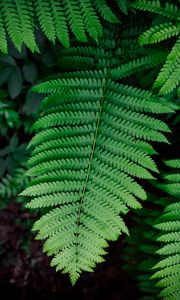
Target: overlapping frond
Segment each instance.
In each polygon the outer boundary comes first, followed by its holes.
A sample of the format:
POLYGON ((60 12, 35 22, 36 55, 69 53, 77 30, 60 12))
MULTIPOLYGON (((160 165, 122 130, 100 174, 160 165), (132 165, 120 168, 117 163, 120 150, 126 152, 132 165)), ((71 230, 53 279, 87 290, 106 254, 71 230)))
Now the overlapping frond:
MULTIPOLYGON (((118 18, 111 8, 107 0, 59 0, 49 0, 51 1, 43 0, 26 1, 24 0, 2 0, 0 4, 0 30, 1 44, 0 49, 3 53, 7 53, 7 40, 6 31, 16 48, 20 51, 23 44, 24 44, 33 52, 38 51, 38 48, 35 37, 35 27, 39 27, 50 41, 54 43, 57 40, 61 42, 64 47, 69 47, 71 31, 79 42, 86 42, 89 36, 96 41, 98 41, 102 34, 102 19, 103 19, 111 23, 118 23, 120 22, 118 18)), ((116 2, 117 8, 119 7, 121 11, 127 14, 128 8, 127 1, 117 0, 116 2)))
POLYGON ((177 87, 179 87, 180 83, 180 36, 169 54, 166 61, 159 74, 154 84, 154 87, 160 87, 160 93, 162 94, 166 94, 172 91, 177 87))
POLYGON ((177 19, 179 16, 179 10, 177 6, 175 4, 166 2, 167 3, 162 3, 158 0, 136 0, 132 5, 132 7, 143 11, 147 11, 165 16, 166 17, 168 17, 172 19, 177 19))
POLYGON ((137 280, 137 284, 140 294, 139 300, 143 300, 147 299, 156 300, 157 296, 161 289, 155 285, 158 280, 150 278, 154 273, 152 269, 155 264, 158 263, 158 256, 155 252, 158 250, 158 246, 155 240, 157 235, 157 229, 153 226, 160 215, 163 208, 163 206, 159 205, 151 195, 149 195, 146 202, 147 208, 146 206, 136 212, 136 214, 133 218, 134 222, 134 226, 130 230, 130 235, 126 239, 125 247, 123 250, 123 258, 125 262, 124 269, 128 274, 137 280), (151 209, 147 207, 151 205, 151 209))
POLYGON ((49 255, 54 255, 51 265, 70 274, 71 282, 75 283, 82 271, 92 271, 96 263, 103 261, 108 240, 116 240, 121 232, 129 233, 121 215, 127 212, 130 207, 135 208, 141 207, 138 199, 146 200, 146 194, 135 178, 153 178, 151 172, 158 172, 157 167, 150 156, 154 151, 147 141, 158 141, 167 142, 164 132, 170 131, 165 123, 149 115, 153 112, 160 113, 172 111, 169 107, 159 101, 159 97, 154 96, 149 92, 116 83, 110 79, 106 69, 102 71, 85 71, 62 74, 59 78, 42 83, 33 89, 37 92, 48 94, 42 104, 43 113, 40 119, 35 123, 34 128, 37 132, 30 145, 34 147, 29 164, 28 175, 35 177, 22 195, 34 197, 28 205, 29 208, 50 207, 50 211, 34 224, 34 230, 38 232, 37 238, 45 239, 44 250, 49 255))
MULTIPOLYGON (((34 25, 35 27, 34 19, 34 15, 32 3, 31 1, 19 0, 2 0, 0 4, 1 16, 1 23, 7 31, 10 37, 16 48, 20 51, 23 43, 33 52, 38 50, 35 40, 34 31, 34 25)), ((6 38, 4 33, 4 35, 4 41, 6 38)), ((6 47, 3 52, 6 52, 6 47)))
POLYGON ((122 32, 118 31, 114 25, 109 29, 105 28, 104 34, 100 41, 100 45, 82 46, 75 47, 71 47, 67 49, 63 49, 59 51, 60 58, 57 64, 64 70, 68 70, 70 69, 75 70, 91 68, 98 69, 108 68, 111 78, 116 80, 124 78, 145 70, 153 69, 157 66, 161 66, 166 60, 168 52, 165 50, 154 49, 139 47, 136 36, 130 39, 126 39, 122 38, 124 35, 124 28, 122 32))
POLYGON ((0 41, 1 39, 0 47, 0 51, 3 53, 7 53, 7 44, 6 35, 4 23, 2 19, 2 13, 0 10, 0 41))
POLYGON ((125 253, 124 258, 127 262, 125 268, 128 271, 132 274, 136 274, 139 284, 139 288, 144 296, 142 299, 150 297, 154 300, 158 298, 165 300, 173 299, 178 299, 180 294, 180 213, 180 205, 179 201, 180 195, 180 176, 179 172, 180 168, 180 159, 173 159, 165 161, 165 163, 168 167, 167 172, 162 172, 160 182, 156 182, 155 185, 167 196, 158 198, 156 195, 149 195, 148 199, 149 205, 137 212, 137 216, 135 219, 136 224, 130 231, 130 237, 127 238, 127 245, 125 249, 125 253))
POLYGON ((127 15, 128 13, 128 8, 129 0, 117 0, 117 3, 120 9, 123 13, 127 15))
POLYGON ((158 87, 160 90, 160 94, 166 95, 171 92, 179 86, 180 80, 180 61, 179 54, 180 56, 179 39, 180 28, 179 17, 179 10, 176 5, 167 3, 163 4, 158 0, 153 1, 143 0, 139 0, 132 4, 133 7, 144 11, 148 11, 165 16, 167 19, 167 21, 161 23, 153 26, 140 35, 139 39, 139 43, 142 45, 150 44, 154 44, 170 38, 175 36, 179 36, 174 46, 167 57, 167 59, 160 72, 155 82, 154 87, 158 87))
POLYGON ((0 198, 4 199, 10 198, 14 196, 16 196, 28 185, 30 180, 29 179, 27 176, 25 176, 26 169, 23 165, 15 170, 15 173, 12 175, 8 174, 4 177, 0 183, 0 198))
POLYGON ((169 173, 164 175, 164 182, 158 185, 160 188, 171 196, 171 202, 165 209, 163 213, 156 221, 155 229, 156 228, 160 231, 157 241, 161 243, 161 247, 157 252, 160 257, 160 261, 152 268, 156 271, 152 278, 158 279, 157 285, 161 288, 161 292, 159 294, 160 298, 165 300, 174 299, 178 299, 180 292, 180 201, 179 203, 180 195, 180 174, 179 172, 180 160, 170 160, 165 163, 171 168, 169 173))
POLYGON ((158 43, 159 42, 165 40, 174 36, 178 36, 180 32, 180 26, 174 25, 173 23, 169 22, 165 23, 163 23, 152 27, 146 31, 140 36, 139 41, 141 45, 148 44, 158 43))

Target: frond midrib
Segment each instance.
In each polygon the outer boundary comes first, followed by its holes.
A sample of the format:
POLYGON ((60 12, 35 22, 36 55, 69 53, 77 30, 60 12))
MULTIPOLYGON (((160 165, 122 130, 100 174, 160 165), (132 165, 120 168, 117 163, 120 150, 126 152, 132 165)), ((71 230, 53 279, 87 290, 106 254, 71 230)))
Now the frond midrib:
MULTIPOLYGON (((100 96, 99 103, 99 111, 97 114, 96 124, 95 128, 94 137, 92 143, 92 147, 91 151, 88 165, 87 169, 87 173, 85 181, 80 198, 78 211, 77 214, 76 232, 76 236, 78 236, 78 232, 81 221, 81 216, 83 212, 83 206, 84 198, 87 188, 88 183, 90 176, 92 165, 93 160, 95 151, 97 138, 99 131, 100 122, 101 116, 103 109, 103 103, 104 97, 103 97, 106 87, 106 79, 102 81, 104 81, 104 89, 102 89, 102 95, 100 96)), ((75 250, 76 256, 76 261, 78 261, 78 244, 76 241, 75 245, 76 247, 76 252, 75 250)))

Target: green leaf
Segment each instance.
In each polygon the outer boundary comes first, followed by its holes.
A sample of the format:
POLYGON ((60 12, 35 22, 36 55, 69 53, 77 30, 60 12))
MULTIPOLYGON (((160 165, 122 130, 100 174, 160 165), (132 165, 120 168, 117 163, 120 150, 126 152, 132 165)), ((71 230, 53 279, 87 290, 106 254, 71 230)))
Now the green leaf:
POLYGON ((13 99, 19 95, 21 91, 22 87, 22 76, 20 68, 16 67, 15 66, 11 73, 8 79, 8 90, 11 97, 13 99))
POLYGON ((34 64, 30 63, 26 64, 23 67, 23 74, 26 81, 33 83, 37 78, 37 70, 34 64))

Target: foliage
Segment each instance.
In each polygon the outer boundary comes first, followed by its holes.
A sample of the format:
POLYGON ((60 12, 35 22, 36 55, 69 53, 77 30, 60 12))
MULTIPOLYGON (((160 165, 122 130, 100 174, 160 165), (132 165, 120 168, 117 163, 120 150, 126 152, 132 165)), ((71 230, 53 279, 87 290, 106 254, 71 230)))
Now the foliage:
POLYGON ((131 234, 126 240, 125 252, 126 270, 136 278, 141 292, 141 299, 155 300, 159 297, 165 300, 178 299, 179 287, 179 202, 179 161, 176 147, 167 146, 178 141, 179 113, 174 114, 179 108, 178 98, 180 89, 179 1, 139 0, 132 1, 124 0, 111 1, 107 0, 29 0, 2 0, 0 4, 0 90, 0 139, 1 143, 0 158, 0 190, 1 208, 8 206, 12 202, 21 201, 25 204, 27 196, 31 198, 26 207, 40 211, 41 218, 35 222, 33 230, 38 231, 37 238, 45 240, 43 250, 52 257, 51 265, 69 274, 73 285, 83 271, 92 271, 97 263, 104 261, 109 241, 116 241, 121 233, 131 234), (134 227, 131 229, 131 216, 133 216, 134 227), (136 214, 130 209, 137 209, 136 214))
MULTIPOLYGON (((149 11, 164 16, 165 18, 161 20, 158 24, 153 26, 142 34, 139 38, 139 42, 141 45, 158 43, 159 42, 165 40, 174 36, 179 36, 180 32, 180 22, 179 24, 180 19, 179 10, 177 6, 173 4, 165 3, 163 6, 159 0, 152 0, 154 1, 146 0, 137 0, 132 6, 138 9, 145 11, 149 11)), ((169 93, 179 86, 180 82, 180 42, 179 37, 176 42, 168 56, 167 59, 154 83, 154 87, 160 88, 160 94, 167 94, 169 93)))
POLYGON ((158 261, 157 253, 158 246, 155 240, 157 235, 157 231, 154 227, 157 218, 161 215, 161 211, 164 207, 164 201, 159 201, 153 196, 155 195, 150 194, 147 199, 146 206, 144 205, 143 209, 138 210, 135 216, 133 216, 133 226, 130 230, 130 235, 126 238, 125 242, 125 246, 123 250, 123 258, 125 262, 123 267, 129 276, 136 278, 138 288, 141 293, 139 300, 143 300, 147 299, 152 300, 157 300, 157 295, 160 290, 156 285, 156 280, 151 278, 154 273, 152 268, 158 261))
MULTIPOLYGON (((2 180, 0 183, 0 197, 1 201, 0 206, 1 209, 7 206, 11 200, 12 198, 17 197, 20 192, 29 184, 29 178, 25 175, 26 167, 23 163, 22 166, 16 167, 13 173, 14 174, 7 173, 3 178, 2 176, 2 180)), ((18 198, 18 201, 20 201, 20 198, 18 198)))
POLYGON ((43 116, 35 123, 34 128, 39 131, 30 144, 36 145, 29 163, 28 175, 35 177, 31 184, 22 194, 35 197, 28 206, 32 208, 51 206, 56 208, 52 209, 35 224, 34 229, 39 231, 38 238, 48 238, 44 246, 44 250, 55 257, 52 261, 52 265, 57 265, 56 269, 69 273, 72 283, 76 281, 82 270, 91 271, 95 263, 102 261, 103 248, 107 246, 106 240, 115 240, 120 232, 129 233, 119 214, 127 212, 127 207, 140 208, 135 196, 143 200, 146 198, 145 191, 132 179, 135 177, 148 179, 153 177, 148 170, 157 172, 157 168, 149 155, 153 151, 147 142, 141 141, 157 141, 168 142, 162 132, 168 132, 169 130, 165 123, 146 114, 150 112, 164 113, 172 111, 168 106, 160 104, 159 100, 147 93, 145 102, 144 97, 145 91, 119 84, 108 78, 108 70, 92 72, 77 72, 59 79, 55 79, 41 84, 32 90, 49 94, 42 103, 43 109, 43 116))
POLYGON ((169 160, 165 162, 169 169, 168 173, 163 174, 163 182, 158 184, 158 186, 161 190, 170 195, 169 204, 165 208, 164 212, 159 217, 156 221, 155 226, 159 231, 158 236, 156 239, 161 245, 157 252, 160 257, 159 261, 152 267, 155 272, 152 277, 158 279, 157 285, 162 289, 158 296, 166 300, 174 299, 178 299, 180 292, 180 270, 179 266, 180 262, 180 223, 179 219, 180 201, 179 203, 180 195, 180 162, 179 158, 174 160, 169 160))
POLYGON ((164 162, 168 167, 167 171, 162 172, 161 181, 155 185, 164 193, 160 199, 155 195, 150 195, 148 202, 153 204, 153 209, 149 207, 140 211, 135 219, 136 225, 132 229, 130 237, 127 240, 126 254, 124 258, 127 262, 125 268, 131 275, 134 270, 139 283, 139 289, 150 297, 155 300, 158 297, 166 300, 171 299, 178 299, 180 291, 179 286, 180 282, 179 265, 179 250, 180 246, 179 241, 179 204, 180 186, 179 171, 180 163, 179 159, 171 159, 164 162), (131 261, 134 261, 134 266, 131 265, 131 261), (139 239, 137 244, 137 235, 139 239))
MULTIPOLYGON (((71 0, 63 0, 59 1, 55 0, 36 0, 32 1, 18 0, 2 0, 0 4, 0 40, 1 38, 0 50, 4 53, 8 52, 7 32, 16 48, 20 51, 23 44, 24 44, 33 52, 39 52, 35 30, 36 26, 41 29, 47 38, 53 43, 57 40, 61 42, 65 47, 69 47, 70 41, 70 31, 72 32, 77 40, 81 42, 87 42, 88 38, 87 34, 92 38, 97 41, 102 34, 103 28, 100 17, 105 20, 111 23, 118 23, 120 22, 117 16, 111 9, 107 0, 77 0, 79 1, 71 0)), ((128 1, 124 0, 116 0, 117 5, 124 14, 127 14, 128 10, 128 1)))

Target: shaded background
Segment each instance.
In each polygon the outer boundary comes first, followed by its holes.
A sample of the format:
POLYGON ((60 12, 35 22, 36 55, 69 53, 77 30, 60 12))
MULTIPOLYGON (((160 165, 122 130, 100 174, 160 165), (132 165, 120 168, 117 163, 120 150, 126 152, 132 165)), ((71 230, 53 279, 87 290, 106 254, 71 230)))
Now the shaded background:
POLYGON ((0 256, 1 263, 0 272, 0 299, 6 300, 10 300, 12 297, 19 300, 24 299, 30 300, 31 299, 71 299, 75 297, 75 299, 84 299, 88 300, 95 299, 103 299, 126 300, 131 298, 135 299, 139 299, 138 292, 136 288, 136 282, 126 276, 128 275, 121 269, 123 263, 120 257, 123 245, 121 241, 111 244, 109 250, 107 257, 107 261, 97 266, 94 273, 87 273, 83 275, 74 287, 71 286, 69 279, 67 275, 63 275, 59 272, 57 273, 49 265, 49 258, 41 252, 41 243, 38 241, 34 241, 30 228, 30 224, 33 219, 32 214, 23 209, 21 204, 11 203, 7 208, 0 211, 0 241, 1 239, 0 256))

